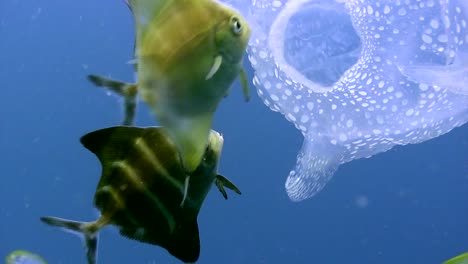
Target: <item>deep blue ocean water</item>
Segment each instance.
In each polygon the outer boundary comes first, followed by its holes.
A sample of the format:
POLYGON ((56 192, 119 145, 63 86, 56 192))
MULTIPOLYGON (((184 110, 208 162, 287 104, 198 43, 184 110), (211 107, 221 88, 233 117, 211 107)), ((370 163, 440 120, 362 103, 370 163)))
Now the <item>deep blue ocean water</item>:
MULTIPOLYGON (((219 171, 234 182, 244 192, 240 197, 232 194, 226 202, 214 187, 209 195, 199 216, 201 255, 198 263, 321 263, 435 264, 468 250, 468 125, 457 128, 445 135, 421 144, 397 147, 368 159, 357 160, 341 166, 335 176, 320 194, 300 203, 294 203, 289 200, 284 189, 284 181, 295 162, 304 137, 278 113, 272 112, 261 102, 252 88, 252 99, 248 104, 243 101, 240 85, 236 82, 229 97, 223 101, 215 117, 214 128, 224 134, 225 142, 219 171)), ((133 81, 133 68, 125 62, 132 60, 133 38, 133 24, 127 7, 117 0, 85 0, 81 1, 59 0, 0 0, 0 77, 1 83, 0 160, 0 259, 14 249, 26 249, 41 255, 50 263, 86 263, 81 241, 75 236, 44 225, 39 220, 39 216, 50 215, 79 220, 93 221, 98 215, 91 203, 101 170, 98 160, 79 143, 79 138, 90 131, 119 124, 122 116, 121 99, 95 87, 85 79, 91 73, 133 81)), ((137 243, 122 237, 111 227, 101 231, 98 263, 180 263, 162 248, 137 243)), ((156 125, 146 106, 139 104, 137 126, 156 125)), ((247 61, 249 80, 254 76, 247 61)))

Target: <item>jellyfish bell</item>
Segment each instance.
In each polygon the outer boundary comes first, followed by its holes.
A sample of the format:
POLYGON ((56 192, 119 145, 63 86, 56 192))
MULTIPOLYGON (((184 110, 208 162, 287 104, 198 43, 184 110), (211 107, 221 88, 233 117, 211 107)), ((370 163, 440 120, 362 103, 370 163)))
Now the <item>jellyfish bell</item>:
POLYGON ((341 164, 357 159, 369 157, 388 150, 397 145, 416 144, 444 134, 468 121, 467 69, 468 31, 468 5, 462 0, 436 1, 430 0, 398 2, 390 0, 352 0, 344 1, 322 0, 278 0, 274 1, 252 0, 249 6, 244 1, 228 0, 244 13, 252 27, 252 32, 248 52, 255 74, 253 81, 262 100, 271 110, 280 112, 304 134, 304 143, 297 157, 296 165, 287 178, 285 186, 291 201, 302 201, 320 192, 341 164))

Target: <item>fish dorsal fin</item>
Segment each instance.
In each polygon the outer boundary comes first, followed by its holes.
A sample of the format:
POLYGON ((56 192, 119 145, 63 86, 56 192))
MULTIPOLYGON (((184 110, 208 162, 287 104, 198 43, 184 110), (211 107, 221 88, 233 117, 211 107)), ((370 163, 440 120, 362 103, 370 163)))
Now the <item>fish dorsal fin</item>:
POLYGON ((138 56, 138 49, 140 41, 153 17, 163 10, 162 8, 166 7, 169 4, 175 0, 125 0, 127 4, 132 12, 135 25, 136 29, 135 52, 135 56, 138 56))
POLYGON ((131 5, 133 12, 136 28, 136 57, 139 58, 149 57, 154 58, 159 58, 159 67, 169 66, 175 58, 183 57, 197 47, 203 47, 203 51, 212 56, 214 50, 214 30, 219 22, 219 8, 217 3, 207 0, 187 1, 165 0, 167 1, 155 0, 132 0, 131 5), (213 40, 212 42, 203 42, 206 40, 213 40))
POLYGON ((84 147, 92 152, 103 162, 119 160, 125 157, 126 153, 122 151, 130 148, 134 143, 135 139, 143 135, 144 133, 144 128, 121 126, 117 126, 115 127, 111 127, 94 131, 82 136, 80 140, 84 147))

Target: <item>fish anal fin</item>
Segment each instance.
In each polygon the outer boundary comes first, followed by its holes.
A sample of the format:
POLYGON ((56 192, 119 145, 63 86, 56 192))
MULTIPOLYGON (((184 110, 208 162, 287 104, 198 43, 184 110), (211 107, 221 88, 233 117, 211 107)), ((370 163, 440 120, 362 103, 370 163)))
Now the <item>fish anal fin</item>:
POLYGON ((171 123, 161 122, 164 127, 165 131, 167 131, 169 136, 176 145, 180 155, 182 163, 186 172, 189 173, 193 172, 199 165, 204 154, 208 141, 208 137, 210 132, 213 115, 213 113, 205 113, 200 115, 188 117, 182 117, 172 120, 171 123))
POLYGON ((166 247, 164 246, 169 252, 171 254, 179 259, 184 262, 189 263, 193 263, 197 261, 199 257, 200 251, 200 243, 198 225, 197 220, 193 219, 192 221, 188 221, 181 224, 173 235, 166 247))
POLYGON ((240 195, 241 193, 241 192, 237 186, 236 186, 229 180, 223 176, 221 175, 217 175, 215 179, 215 184, 225 199, 227 200, 227 194, 225 190, 225 187, 231 190, 240 195))

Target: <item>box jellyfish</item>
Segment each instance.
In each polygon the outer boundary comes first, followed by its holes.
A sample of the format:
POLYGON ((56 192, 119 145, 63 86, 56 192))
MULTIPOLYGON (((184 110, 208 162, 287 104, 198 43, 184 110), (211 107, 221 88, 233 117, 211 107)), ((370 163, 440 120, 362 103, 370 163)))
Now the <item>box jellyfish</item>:
POLYGON ((287 178, 285 186, 291 200, 300 201, 316 195, 333 176, 339 165, 356 159, 369 157, 388 150, 394 146, 419 143, 441 135, 468 121, 468 2, 464 0, 297 0, 231 0, 227 2, 244 11, 252 27, 252 34, 249 50, 249 59, 255 70, 254 83, 261 98, 271 110, 280 112, 304 134, 304 143, 298 155, 296 165, 287 178))

